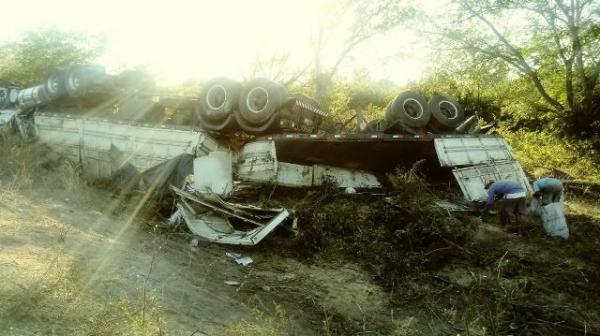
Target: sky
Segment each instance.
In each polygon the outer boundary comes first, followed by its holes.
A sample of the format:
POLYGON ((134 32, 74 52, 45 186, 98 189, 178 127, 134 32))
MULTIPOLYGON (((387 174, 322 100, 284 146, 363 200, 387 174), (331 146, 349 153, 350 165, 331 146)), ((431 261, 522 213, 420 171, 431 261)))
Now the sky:
MULTIPOLYGON (((21 0, 10 2, 10 15, 3 15, 0 43, 18 39, 24 32, 43 26, 55 26, 61 29, 103 35, 106 40, 106 52, 98 61, 110 70, 139 66, 143 66, 166 82, 173 83, 222 76, 240 79, 249 75, 256 60, 289 53, 289 67, 304 68, 313 60, 314 50, 312 44, 322 22, 327 18, 327 8, 332 3, 321 0, 171 0, 167 1, 109 0, 21 0)), ((387 79, 400 84, 419 79, 427 66, 429 52, 414 32, 406 29, 397 29, 360 45, 340 67, 341 74, 346 75, 365 68, 374 79, 387 79)), ((326 42, 323 55, 325 65, 331 65, 338 54, 348 30, 343 22, 336 27, 325 29, 326 42)))

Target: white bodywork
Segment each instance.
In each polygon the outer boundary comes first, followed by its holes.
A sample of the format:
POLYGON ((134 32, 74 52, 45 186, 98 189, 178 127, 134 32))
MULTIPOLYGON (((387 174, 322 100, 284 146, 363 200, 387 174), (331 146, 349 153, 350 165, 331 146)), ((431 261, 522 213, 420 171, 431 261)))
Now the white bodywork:
POLYGON ((292 187, 305 187, 320 186, 326 183, 332 183, 342 188, 380 188, 381 184, 373 174, 364 171, 347 169, 321 165, 314 165, 310 166, 290 163, 280 162, 277 159, 275 148, 273 141, 267 140, 254 142, 247 144, 241 151, 238 158, 237 175, 241 180, 253 182, 268 183, 273 183, 277 185, 292 187))
POLYGON ((20 110, 15 110, 9 109, 11 110, 0 110, 0 126, 7 124, 18 112, 20 110))
POLYGON ((123 122, 99 119, 73 118, 63 115, 37 114, 34 121, 37 135, 40 141, 49 145, 55 150, 64 154, 75 161, 82 162, 87 174, 98 177, 109 177, 126 163, 132 164, 138 171, 144 171, 176 156, 183 154, 189 154, 204 155, 212 151, 220 149, 219 143, 203 132, 170 128, 134 125, 123 122))
POLYGON ((501 136, 488 136, 476 137, 467 136, 461 137, 438 138, 434 140, 436 152, 441 166, 446 167, 455 167, 452 171, 467 201, 484 201, 488 196, 484 186, 486 180, 508 180, 516 182, 524 186, 530 192, 531 187, 525 174, 520 164, 516 159, 510 147, 501 136))
POLYGON ((442 167, 449 167, 471 165, 493 162, 515 160, 515 158, 510 147, 502 137, 472 137, 466 136, 464 137, 438 138, 434 140, 437 156, 442 167))
POLYGON ((211 152, 204 156, 196 158, 193 163, 194 173, 194 188, 199 190, 209 189, 211 192, 226 198, 231 193, 233 186, 232 163, 232 154, 228 151, 214 151, 216 152, 211 152))
POLYGON ((266 224, 247 231, 240 231, 236 230, 228 233, 220 232, 213 227, 215 218, 208 218, 201 216, 194 216, 191 211, 185 208, 182 204, 178 203, 176 208, 181 212, 186 223, 191 232, 211 242, 234 245, 244 245, 251 246, 257 244, 276 228, 289 216, 289 212, 284 209, 266 224))
POLYGON ((531 190, 528 180, 524 173, 522 168, 518 162, 514 161, 508 161, 503 163, 484 164, 453 169, 453 173, 466 199, 470 201, 481 201, 487 199, 487 192, 484 188, 485 181, 489 179, 496 180, 508 180, 516 182, 524 186, 529 190, 531 190))

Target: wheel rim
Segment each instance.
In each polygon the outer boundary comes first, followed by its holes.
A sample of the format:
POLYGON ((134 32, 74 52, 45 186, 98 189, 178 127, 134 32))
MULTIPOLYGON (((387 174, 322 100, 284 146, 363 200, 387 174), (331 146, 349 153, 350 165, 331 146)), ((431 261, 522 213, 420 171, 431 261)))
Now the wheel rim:
POLYGON ((9 89, 9 94, 8 96, 9 102, 13 104, 17 102, 18 100, 18 95, 19 91, 15 89, 9 89))
POLYGON ((81 86, 81 80, 77 74, 73 74, 69 76, 68 81, 68 85, 72 92, 78 92, 81 86))
POLYGON ((447 119, 452 120, 457 118, 458 116, 458 110, 456 106, 456 105, 449 101, 444 100, 439 102, 439 109, 442 115, 444 115, 447 119))
POLYGON ((405 99, 403 102, 403 108, 406 113, 407 116, 412 119, 419 119, 423 116, 424 112, 424 110, 423 106, 419 101, 415 99, 409 98, 410 99, 405 99))
POLYGON ((249 111, 256 114, 260 113, 264 111, 268 105, 269 101, 269 96, 268 92, 265 88, 261 87, 256 87, 249 91, 246 100, 246 106, 248 107, 249 111))
POLYGON ((213 110, 217 110, 222 108, 225 104, 228 98, 226 89, 221 85, 216 85, 211 87, 208 92, 206 98, 206 102, 209 107, 213 110))
POLYGON ((60 85, 60 81, 58 77, 55 75, 53 75, 49 77, 48 82, 48 89, 50 94, 56 94, 59 90, 60 85))

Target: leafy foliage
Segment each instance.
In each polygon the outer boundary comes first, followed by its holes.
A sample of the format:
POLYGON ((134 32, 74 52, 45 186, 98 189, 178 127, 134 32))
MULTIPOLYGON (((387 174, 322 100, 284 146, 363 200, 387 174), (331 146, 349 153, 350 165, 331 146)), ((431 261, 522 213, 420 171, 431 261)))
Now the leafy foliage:
POLYGON ((533 172, 540 171, 544 175, 564 175, 558 177, 565 178, 592 180, 600 181, 600 169, 599 154, 590 141, 574 141, 559 137, 547 131, 531 132, 521 130, 513 132, 506 130, 502 130, 501 133, 509 142, 527 171, 533 172))
POLYGON ((100 38, 79 33, 66 32, 52 27, 46 27, 35 31, 27 32, 21 40, 0 45, 0 83, 3 82, 23 86, 33 85, 46 75, 49 70, 79 63, 88 63, 94 60, 103 50, 104 41, 100 38))
POLYGON ((597 25, 599 8, 598 2, 582 0, 568 3, 562 0, 552 1, 488 1, 454 0, 450 13, 436 19, 438 30, 442 32, 442 43, 462 52, 465 58, 482 57, 501 62, 510 67, 512 79, 516 77, 527 80, 540 99, 543 109, 578 122, 578 126, 574 129, 565 123, 559 124, 562 130, 566 130, 575 135, 583 135, 598 134, 599 129, 592 126, 595 116, 589 111, 594 107, 593 103, 600 71, 600 62, 595 56, 600 46, 596 37, 598 33, 597 25), (503 19, 507 17, 515 18, 508 23, 503 19))

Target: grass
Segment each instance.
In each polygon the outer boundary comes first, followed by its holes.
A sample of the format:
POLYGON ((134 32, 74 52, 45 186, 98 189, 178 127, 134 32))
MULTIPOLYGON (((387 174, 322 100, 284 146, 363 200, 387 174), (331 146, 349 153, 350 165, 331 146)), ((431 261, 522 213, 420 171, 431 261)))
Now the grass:
POLYGON ((83 179, 80 165, 53 153, 44 145, 24 142, 16 136, 0 131, 0 212, 5 208, 8 214, 18 209, 18 216, 8 219, 15 222, 14 235, 23 243, 14 247, 12 252, 31 247, 42 249, 46 255, 39 261, 43 268, 29 264, 36 254, 20 257, 18 272, 6 276, 0 289, 0 328, 9 334, 80 335, 132 335, 147 336, 163 334, 163 322, 162 309, 154 292, 144 284, 134 293, 123 293, 113 302, 88 288, 88 278, 95 270, 74 258, 78 251, 70 251, 65 245, 72 227, 47 216, 42 204, 32 204, 32 198, 41 199, 47 196, 62 198, 68 197, 68 203, 91 204, 95 194, 83 179), (55 232, 49 232, 46 239, 32 241, 25 245, 30 236, 31 226, 40 225, 55 232), (56 241, 47 240, 56 235, 56 241), (33 225, 27 226, 29 220, 33 225))
POLYGON ((524 169, 537 177, 541 175, 553 175, 562 178, 582 180, 600 181, 600 161, 598 161, 600 154, 592 148, 591 143, 582 140, 578 141, 570 140, 558 137, 550 133, 542 132, 519 131, 513 132, 506 130, 501 130, 501 134, 505 137, 515 152, 524 169))
MULTIPOLYGON (((596 250, 600 243, 600 216, 597 199, 570 197, 568 202, 571 237, 567 242, 544 236, 537 221, 528 222, 523 236, 513 236, 503 231, 493 217, 484 222, 472 216, 449 214, 431 206, 440 197, 439 190, 434 191, 420 178, 417 166, 412 170, 396 172, 388 177, 395 190, 388 198, 366 195, 347 195, 328 188, 303 199, 297 209, 302 231, 292 244, 297 256, 330 258, 335 261, 359 263, 389 292, 389 308, 400 315, 385 325, 369 325, 370 321, 351 321, 325 311, 320 332, 325 335, 366 334, 364 330, 377 330, 378 334, 404 335, 503 335, 507 334, 580 335, 587 331, 600 329, 600 259, 596 250), (514 321, 517 331, 509 328, 514 321)), ((98 296, 86 287, 86 275, 93 271, 80 261, 74 261, 61 247, 71 233, 64 228, 58 235, 58 248, 48 255, 44 271, 18 282, 18 287, 0 289, 0 330, 26 330, 33 323, 38 334, 134 335, 161 335, 165 333, 164 311, 156 294, 144 283, 134 292, 124 292, 112 299, 98 296)), ((0 162, 1 200, 5 205, 20 202, 20 191, 43 185, 58 186, 63 190, 72 191, 85 187, 78 165, 50 157, 43 146, 21 144, 9 136, 0 139, 0 156, 8 159, 0 162)), ((528 169, 559 167, 574 178, 594 179, 598 171, 594 162, 571 152, 572 148, 548 138, 527 134, 507 135, 528 169)), ((225 326, 222 334, 233 336, 248 335, 293 335, 298 334, 284 308, 278 306, 271 312, 256 310, 253 317, 225 326)), ((294 295, 294 287, 284 295, 294 295)))
POLYGON ((279 305, 275 305, 275 311, 270 314, 258 309, 254 310, 253 319, 248 321, 241 321, 232 324, 225 327, 222 334, 225 336, 277 336, 296 335, 296 332, 285 309, 279 305))

